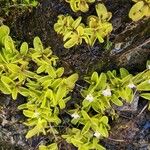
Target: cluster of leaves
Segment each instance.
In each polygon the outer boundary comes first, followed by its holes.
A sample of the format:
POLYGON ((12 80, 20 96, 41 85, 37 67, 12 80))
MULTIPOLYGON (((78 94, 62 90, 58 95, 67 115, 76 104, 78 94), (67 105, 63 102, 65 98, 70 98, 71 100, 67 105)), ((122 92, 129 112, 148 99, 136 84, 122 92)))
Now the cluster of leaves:
POLYGON ((149 17, 150 15, 150 0, 132 0, 134 3, 135 1, 135 3, 131 9, 129 13, 129 17, 134 21, 137 21, 144 17, 144 16, 149 17))
POLYGON ((75 83, 78 78, 78 74, 74 74, 68 77, 62 77, 65 69, 61 67, 59 68, 56 66, 58 58, 52 54, 50 47, 44 48, 39 37, 35 37, 33 42, 34 48, 28 48, 28 44, 25 42, 21 44, 20 50, 16 50, 15 43, 9 35, 9 28, 4 25, 0 27, 0 87, 0 91, 5 94, 11 94, 13 99, 17 99, 18 94, 20 94, 27 98, 27 103, 23 104, 18 107, 19 109, 23 110, 23 114, 28 118, 25 124, 31 128, 27 133, 26 138, 29 138, 33 136, 42 132, 45 134, 49 132, 53 134, 58 133, 53 126, 59 125, 61 121, 58 116, 60 109, 65 108, 65 104, 70 98, 68 94, 74 87, 75 83), (33 68, 31 64, 35 64, 33 68))
MULTIPOLYGON (((88 112, 91 108, 96 112, 102 114, 104 114, 112 109, 112 105, 123 106, 124 103, 130 103, 134 100, 134 96, 138 94, 142 97, 149 100, 148 96, 150 93, 146 93, 144 92, 150 91, 150 70, 148 69, 134 76, 129 73, 125 68, 121 68, 120 70, 120 74, 117 74, 116 70, 110 71, 106 73, 101 73, 99 76, 97 72, 94 72, 91 77, 92 78, 87 78, 86 80, 90 85, 87 89, 82 91, 82 94, 85 99, 83 101, 83 108, 87 110, 88 112)), ((146 63, 149 64, 149 61, 146 63)))
POLYGON ((99 144, 99 139, 95 137, 93 139, 93 133, 91 131, 87 132, 84 134, 83 135, 82 131, 76 128, 71 128, 73 129, 68 129, 67 134, 68 135, 63 135, 63 139, 64 137, 68 143, 72 143, 74 146, 78 148, 78 150, 94 150, 92 149, 97 150, 105 150, 105 148, 99 144))
MULTIPOLYGON (((150 61, 147 61, 147 69, 144 71, 134 76, 128 72, 124 67, 120 69, 119 73, 115 70, 105 73, 101 73, 99 76, 97 72, 93 73, 91 77, 86 77, 85 79, 90 85, 80 92, 84 98, 82 102, 82 106, 76 105, 76 109, 68 111, 72 118, 71 123, 75 125, 79 128, 68 129, 67 134, 62 136, 68 141, 66 142, 71 143, 75 146, 80 150, 88 150, 92 149, 101 150, 105 149, 99 142, 101 138, 106 138, 109 136, 108 131, 110 130, 109 121, 110 116, 113 120, 116 113, 115 106, 120 107, 127 103, 132 103, 136 95, 138 95, 145 99, 150 100, 150 61)), ((150 102, 149 104, 149 110, 150 108, 150 102)))
MULTIPOLYGON (((19 93, 26 98, 27 102, 18 107, 28 119, 24 124, 30 127, 30 129, 25 138, 30 138, 33 136, 41 133, 46 134, 48 133, 54 135, 54 138, 58 134, 57 127, 62 121, 59 117, 60 111, 66 107, 66 102, 70 99, 69 92, 71 92, 75 85, 75 83, 78 79, 78 74, 73 74, 68 77, 63 77, 64 69, 63 67, 57 68, 57 62, 58 58, 52 54, 50 47, 44 48, 39 37, 34 37, 33 46, 31 49, 26 42, 22 43, 19 49, 17 48, 15 43, 9 35, 10 29, 4 25, 0 27, 0 91, 5 94, 11 94, 13 99, 17 99, 19 93)), ((142 72, 135 75, 130 74, 126 69, 122 68, 120 69, 119 73, 115 70, 99 74, 95 71, 91 77, 86 77, 85 80, 90 86, 84 88, 81 92, 83 99, 81 106, 77 105, 76 104, 75 109, 68 111, 72 118, 71 120, 72 128, 67 128, 62 138, 66 139, 67 142, 72 144, 80 150, 106 150, 100 143, 100 139, 108 137, 110 128, 109 123, 109 117, 113 119, 115 112, 115 104, 119 107, 126 103, 132 103, 136 94, 145 99, 150 100, 150 61, 147 61, 147 69, 142 72)), ((53 143, 47 146, 42 145, 38 148, 41 150, 57 150, 58 148, 57 143, 53 143)), ((80 18, 74 21, 74 26, 80 22, 80 18)), ((69 29, 64 27, 67 33, 69 29)), ((62 33, 62 30, 58 31, 62 33)), ((149 104, 149 110, 150 108, 150 102, 149 104)), ((103 18, 108 18, 108 16, 103 18)))
POLYGON ((64 0, 69 3, 70 3, 70 6, 73 11, 76 12, 78 11, 87 12, 89 9, 88 3, 93 3, 96 1, 94 0, 64 0))
POLYGON ((96 7, 97 16, 89 16, 87 20, 87 26, 85 26, 82 22, 81 24, 82 17, 79 17, 75 20, 70 16, 59 15, 57 23, 55 23, 54 28, 55 31, 59 34, 63 35, 63 41, 65 42, 64 47, 66 48, 70 48, 76 45, 80 45, 84 39, 88 45, 93 46, 97 39, 98 39, 100 43, 102 43, 104 42, 104 38, 111 33, 112 29, 113 29, 112 25, 109 21, 112 15, 111 13, 107 11, 106 7, 102 4, 97 4, 96 7))

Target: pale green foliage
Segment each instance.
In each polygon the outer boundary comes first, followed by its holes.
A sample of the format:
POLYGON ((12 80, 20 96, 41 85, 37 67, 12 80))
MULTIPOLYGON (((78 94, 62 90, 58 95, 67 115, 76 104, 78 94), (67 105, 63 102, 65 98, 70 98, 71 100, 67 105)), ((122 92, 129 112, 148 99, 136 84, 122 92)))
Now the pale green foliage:
MULTIPOLYGON (((27 102, 18 107, 28 119, 23 123, 30 128, 25 138, 31 138, 31 137, 42 133, 45 135, 50 132, 56 139, 58 134, 57 127, 62 121, 59 117, 60 111, 66 107, 66 102, 72 98, 68 95, 73 89, 78 78, 78 74, 73 74, 68 77, 64 77, 64 68, 60 67, 57 67, 57 62, 58 58, 52 54, 50 47, 46 48, 45 49, 39 37, 34 37, 33 46, 31 49, 26 42, 22 43, 19 50, 16 48, 16 44, 9 35, 10 29, 4 25, 0 27, 0 91, 5 94, 11 94, 13 99, 17 99, 19 93, 26 98, 27 102), (32 63, 34 63, 34 67, 30 67, 32 63)), ((89 77, 84 78, 89 85, 86 87, 81 92, 83 99, 81 106, 76 105, 76 108, 67 112, 72 116, 71 122, 75 128, 68 128, 62 137, 68 142, 72 144, 80 150, 106 150, 100 143, 100 140, 108 137, 110 128, 109 123, 109 117, 113 118, 115 114, 115 109, 114 105, 121 106, 125 103, 132 103, 136 94, 147 100, 150 100, 150 61, 147 61, 146 65, 147 69, 142 72, 135 75, 130 74, 125 68, 121 68, 118 74, 116 70, 114 70, 99 74, 95 72, 89 77)), ((70 30, 75 30, 79 31, 79 34, 75 33, 71 33, 72 37, 68 42, 75 36, 81 35, 77 38, 82 40, 82 33, 78 30, 84 30, 84 25, 81 24, 81 18, 79 18, 70 22, 70 16, 68 20, 64 20, 71 26, 71 29, 65 28, 65 26, 62 27, 60 22, 55 26, 58 32, 64 34, 64 38, 70 37, 70 30), (65 30, 65 35, 62 31, 65 30)), ((42 145, 38 148, 41 150, 58 150, 57 141, 55 138, 55 142, 47 146, 42 145)), ((102 23, 110 19, 111 14, 107 12, 104 16, 99 12, 97 11, 99 17, 95 17, 102 23)), ((65 18, 61 15, 62 23, 65 18)), ((103 6, 97 5, 98 8, 103 6)), ((150 108, 150 102, 149 104, 149 110, 150 108)))
POLYGON ((50 47, 44 48, 41 41, 39 37, 35 37, 33 43, 34 48, 29 48, 26 42, 22 43, 19 51, 17 50, 14 42, 9 35, 9 28, 4 25, 0 27, 0 91, 5 94, 11 94, 13 99, 17 99, 18 94, 24 95, 27 99, 27 103, 20 106, 18 108, 23 110, 23 114, 28 118, 25 124, 31 127, 26 136, 27 139, 33 136, 42 132, 45 134, 47 133, 45 132, 56 133, 58 132, 54 129, 49 127, 52 125, 58 125, 61 121, 58 116, 59 110, 65 108, 67 101, 71 98, 67 95, 73 89, 76 82, 78 78, 78 74, 74 74, 68 77, 62 77, 64 72, 64 68, 60 67, 59 69, 57 66, 57 57, 52 54, 50 47), (34 68, 29 67, 29 63, 33 63, 35 64, 34 68))
POLYGON ((98 4, 97 6, 96 4, 96 8, 97 16, 89 16, 88 19, 88 26, 85 30, 85 35, 86 33, 89 37, 89 45, 93 46, 96 40, 98 39, 100 43, 103 43, 104 41, 104 37, 105 37, 111 33, 113 28, 111 23, 109 22, 107 22, 111 19, 112 15, 111 12, 108 12, 106 7, 102 4, 98 4))
POLYGON ((72 121, 73 124, 75 124, 79 123, 83 125, 83 129, 81 130, 81 134, 83 135, 90 131, 90 130, 94 132, 99 132, 102 137, 108 137, 108 129, 110 129, 109 125, 108 124, 108 120, 107 116, 103 116, 99 114, 95 115, 91 117, 88 115, 86 111, 82 110, 80 111, 82 112, 77 112, 80 114, 80 118, 77 120, 74 118, 72 121))
POLYGON ((132 7, 129 13, 129 17, 134 21, 137 21, 143 18, 144 16, 149 17, 150 17, 150 0, 133 0, 135 3, 132 7))
POLYGON ((87 12, 89 9, 88 3, 93 3, 96 1, 94 0, 64 0, 69 3, 70 3, 70 6, 73 11, 76 12, 78 11, 87 12))
POLYGON ((63 41, 65 42, 64 47, 66 48, 70 48, 76 45, 81 45, 83 41, 84 40, 88 45, 93 46, 97 39, 98 39, 100 43, 102 43, 104 42, 104 38, 110 34, 113 28, 111 23, 108 22, 112 16, 110 12, 107 11, 106 7, 102 4, 97 4, 96 7, 97 16, 90 16, 89 15, 87 23, 88 22, 87 26, 82 23, 81 22, 82 18, 80 17, 79 17, 75 20, 70 16, 59 15, 58 18, 57 23, 55 23, 54 28, 55 31, 59 34, 63 35, 63 41))
MULTIPOLYGON (((146 100, 150 100, 150 61, 147 61, 147 69, 140 73, 135 76, 131 74, 124 68, 120 69, 119 73, 115 70, 104 73, 99 74, 95 71, 90 77, 86 77, 85 80, 89 83, 89 87, 84 87, 81 93, 84 98, 82 102, 82 106, 76 105, 76 108, 72 110, 69 110, 69 114, 70 114, 72 118, 71 123, 77 128, 68 129, 70 131, 67 131, 68 134, 62 136, 68 141, 66 142, 71 143, 75 146, 80 150, 97 149, 104 149, 100 144, 100 139, 108 137, 110 128, 109 124, 109 117, 114 118, 116 111, 114 106, 120 107, 127 103, 132 103, 135 95, 138 95, 146 100), (95 145, 92 141, 96 141, 95 145)), ((150 109, 150 102, 149 107, 150 109)))
POLYGON ((68 143, 71 143, 79 149, 77 150, 94 150, 92 149, 97 150, 105 150, 105 148, 99 144, 99 138, 98 140, 95 136, 94 138, 93 135, 92 131, 86 132, 84 135, 81 133, 82 131, 76 128, 71 128, 73 129, 68 129, 67 134, 68 135, 64 135, 61 137, 65 138, 68 143))
POLYGON ((134 76, 130 74, 129 73, 126 69, 122 68, 120 70, 120 74, 118 74, 114 69, 111 73, 111 70, 106 73, 101 73, 99 76, 97 72, 93 73, 91 77, 86 79, 86 80, 90 85, 86 90, 82 90, 82 94, 85 99, 83 101, 83 108, 89 111, 91 107, 97 112, 104 114, 105 114, 105 112, 111 109, 112 109, 112 103, 113 105, 122 106, 124 102, 125 103, 132 103, 135 94, 139 93, 143 97, 148 97, 142 92, 146 91, 150 91, 150 72, 148 69, 134 76), (93 97, 91 102, 87 97, 89 94, 93 97))
POLYGON ((47 146, 43 145, 41 145, 39 146, 39 150, 58 150, 57 144, 55 143, 53 143, 47 146))

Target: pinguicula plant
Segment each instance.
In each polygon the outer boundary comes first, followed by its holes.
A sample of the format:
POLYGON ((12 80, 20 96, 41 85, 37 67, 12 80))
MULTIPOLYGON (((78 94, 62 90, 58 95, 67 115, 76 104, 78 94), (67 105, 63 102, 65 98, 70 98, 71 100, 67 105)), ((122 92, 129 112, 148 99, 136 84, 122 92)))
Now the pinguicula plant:
POLYGON ((71 16, 66 16, 60 15, 59 14, 58 19, 57 23, 54 25, 54 29, 58 34, 62 34, 64 36, 63 41, 65 42, 64 47, 66 48, 70 48, 76 45, 80 45, 82 42, 84 38, 88 43, 88 37, 84 34, 84 30, 85 26, 82 22, 81 24, 82 17, 78 17, 75 21, 71 16))
POLYGON ((93 3, 96 1, 94 0, 64 0, 69 3, 70 3, 70 5, 71 9, 75 12, 79 11, 86 12, 89 10, 89 6, 88 3, 93 3))
POLYGON ((136 3, 132 6, 132 7, 129 13, 129 16, 133 21, 137 21, 141 19, 145 16, 146 17, 150 17, 150 0, 131 0, 136 3))
POLYGON ((64 47, 66 48, 70 48, 76 45, 81 45, 84 40, 88 45, 93 46, 96 40, 98 39, 100 43, 102 43, 104 42, 104 38, 110 34, 113 28, 111 23, 107 21, 109 21, 111 17, 111 13, 107 11, 106 7, 102 4, 98 4, 97 6, 96 4, 96 11, 98 16, 92 16, 88 17, 88 24, 87 26, 82 23, 81 22, 82 18, 80 17, 79 17, 75 20, 70 16, 59 15, 58 18, 57 23, 55 23, 54 28, 55 31, 59 34, 63 35, 63 41, 65 42, 64 47))
POLYGON ((98 4, 97 6, 96 4, 96 8, 97 16, 89 16, 88 19, 88 26, 85 30, 85 35, 86 33, 89 37, 89 40, 88 44, 92 46, 93 46, 96 40, 98 39, 99 42, 102 43, 104 42, 104 38, 110 34, 112 32, 113 28, 112 24, 108 21, 110 20, 112 16, 111 12, 108 12, 106 7, 102 4, 98 4))
POLYGON ((84 134, 80 133, 83 132, 79 129, 75 128, 69 129, 71 128, 67 129, 67 134, 62 136, 65 140, 66 139, 67 142, 74 145, 74 146, 78 148, 78 150, 93 150, 91 149, 98 150, 105 150, 105 149, 99 142, 99 133, 97 133, 97 132, 93 134, 93 132, 91 131, 89 131, 84 134))
MULTIPOLYGON (((105 149, 100 143, 100 140, 104 138, 108 138, 110 129, 109 122, 110 116, 113 120, 115 115, 117 115, 117 111, 115 106, 120 107, 127 103, 132 103, 136 95, 140 95, 139 96, 145 99, 150 100, 150 61, 147 61, 147 69, 142 72, 135 75, 130 74, 124 67, 120 69, 119 73, 115 70, 104 73, 99 74, 95 71, 90 77, 86 77, 85 80, 89 85, 88 87, 84 87, 81 93, 84 99, 81 106, 77 105, 75 106, 76 108, 68 111, 71 117, 71 123, 77 128, 70 128, 66 130, 67 134, 61 136, 66 139, 67 142, 72 144, 79 149, 83 150, 92 149, 102 150, 105 149)), ((149 107, 150 109, 150 102, 149 107)))
MULTIPOLYGON (((113 118, 117 111, 115 106, 120 107, 127 103, 132 103, 136 95, 138 95, 146 100, 150 100, 150 61, 147 61, 146 70, 136 75, 132 75, 124 68, 120 68, 119 72, 115 70, 99 74, 97 72, 93 72, 91 76, 85 78, 85 81, 89 84, 80 91, 83 98, 81 105, 75 105, 75 108, 67 112, 70 116, 70 123, 73 125, 65 129, 62 136, 57 129, 61 122, 60 113, 62 109, 66 108, 66 103, 71 99, 70 94, 72 91, 78 78, 78 74, 73 74, 69 76, 64 76, 64 68, 57 66, 58 57, 53 54, 50 47, 44 48, 44 47, 39 37, 35 37, 33 41, 33 47, 30 48, 26 42, 22 43, 19 49, 17 48, 16 44, 9 35, 10 30, 7 26, 3 25, 0 28, 0 90, 2 93, 11 95, 15 101, 18 97, 18 93, 26 98, 26 102, 18 107, 18 109, 23 111, 24 116, 28 119, 23 123, 28 126, 29 130, 26 136, 27 139, 40 134, 45 134, 53 135, 51 142, 46 146, 41 143, 39 150, 58 150, 57 137, 65 139, 69 143, 74 145, 79 150, 106 150, 99 142, 104 138, 108 138, 110 129, 109 118, 113 118)), ((111 17, 111 13, 107 12, 107 10, 102 4, 98 4, 96 8, 98 16, 93 16, 89 17, 89 24, 91 24, 91 28, 85 27, 81 22, 81 16, 75 20, 71 17, 60 16, 58 21, 55 25, 55 29, 58 33, 63 34, 66 48, 70 48, 76 44, 81 44, 83 38, 89 44, 93 45, 97 38, 103 43, 104 34, 106 37, 107 30, 101 29, 103 34, 99 34, 99 30, 95 30, 95 28, 91 21, 94 19, 94 24, 102 25, 106 23, 109 27, 108 28, 109 32, 112 26, 107 22, 111 17), (91 32, 96 32, 97 34, 92 35, 91 32), (91 43, 88 41, 92 38, 91 43)), ((150 101, 148 110, 150 110, 150 101)))
POLYGON ((54 126, 60 125, 61 120, 58 116, 60 110, 65 108, 66 103, 70 98, 67 94, 72 91, 78 78, 78 74, 73 74, 67 77, 63 77, 64 69, 63 67, 57 68, 57 62, 58 58, 52 54, 52 49, 51 51, 50 47, 46 48, 45 49, 39 37, 35 37, 33 43, 34 48, 29 48, 28 44, 25 42, 21 44, 20 51, 16 49, 15 43, 9 35, 9 28, 4 25, 0 27, 0 87, 0 91, 5 94, 11 94, 13 99, 17 99, 19 93, 28 99, 26 103, 19 106, 19 109, 23 110, 23 114, 27 117, 27 121, 24 124, 30 127, 30 129, 27 134, 25 138, 30 138, 35 135, 41 133, 45 134, 47 133, 56 134, 57 132, 54 126), (28 64, 34 63, 35 66, 33 68, 28 64))
MULTIPOLYGON (((88 111, 92 108, 93 109, 97 112, 103 114, 108 110, 112 109, 112 105, 123 106, 124 103, 131 103, 134 99, 135 94, 140 94, 140 96, 144 97, 145 90, 146 91, 150 91, 150 79, 150 73, 149 69, 147 69, 141 73, 138 74, 134 76, 128 72, 125 68, 121 68, 119 76, 115 70, 111 71, 113 72, 109 71, 106 73, 101 73, 99 76, 97 72, 94 72, 90 78, 86 78, 86 80, 89 84, 89 88, 82 90, 81 94, 83 95, 84 99, 82 105, 83 103, 83 108, 87 111, 88 111)), ((148 95, 147 92, 146 95, 148 95)))

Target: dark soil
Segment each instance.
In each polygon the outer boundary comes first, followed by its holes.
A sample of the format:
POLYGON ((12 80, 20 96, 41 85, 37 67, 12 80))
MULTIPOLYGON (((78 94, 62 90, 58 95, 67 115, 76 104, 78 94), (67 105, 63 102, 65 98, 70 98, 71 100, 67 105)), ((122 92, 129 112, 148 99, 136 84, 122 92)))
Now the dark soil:
MULTIPOLYGON (((57 16, 60 14, 70 14, 75 18, 82 15, 84 24, 88 16, 96 13, 94 4, 90 5, 90 10, 87 14, 79 13, 73 13, 68 4, 62 0, 43 0, 37 8, 22 10, 15 8, 11 8, 10 12, 6 15, 1 11, 0 11, 3 23, 7 25, 11 28, 11 33, 12 37, 19 42, 27 41, 31 46, 34 37, 39 36, 46 47, 50 45, 53 51, 60 59, 60 65, 64 67, 66 76, 67 75, 77 71, 80 75, 80 79, 81 79, 88 74, 91 74, 94 70, 99 71, 105 71, 115 69, 119 67, 125 67, 133 73, 136 73, 145 69, 145 65, 150 53, 150 19, 146 18, 134 24, 128 17, 128 13, 133 3, 131 0, 107 0, 103 0, 108 9, 112 12, 113 16, 111 22, 113 23, 114 29, 109 38, 113 45, 107 50, 105 49, 106 43, 102 44, 96 43, 93 47, 89 47, 84 42, 81 46, 77 46, 68 50, 63 47, 62 37, 56 34, 53 28, 54 23, 57 21, 57 16)), ((116 122, 112 122, 112 126, 110 138, 102 141, 105 147, 109 150, 150 150, 150 112, 144 111, 139 117, 138 114, 146 104, 139 102, 139 106, 136 112, 126 112, 131 117, 120 117, 116 122)), ((19 97, 17 101, 13 102, 9 96, 1 95, 0 103, 3 107, 0 114, 0 150, 8 150, 12 149, 17 150, 17 149, 32 150, 37 149, 38 145, 41 141, 49 141, 49 138, 41 136, 37 138, 33 138, 27 141, 24 136, 27 130, 27 129, 21 122, 23 117, 21 113, 16 109, 19 104, 24 102, 24 98, 19 97)), ((59 145, 60 150, 74 150, 75 148, 62 140, 59 145)), ((73 94, 76 97, 80 97, 78 90, 77 86, 73 94)), ((0 8, 2 8, 3 4, 0 4, 0 8)), ((82 84, 82 81, 78 83, 82 84)))

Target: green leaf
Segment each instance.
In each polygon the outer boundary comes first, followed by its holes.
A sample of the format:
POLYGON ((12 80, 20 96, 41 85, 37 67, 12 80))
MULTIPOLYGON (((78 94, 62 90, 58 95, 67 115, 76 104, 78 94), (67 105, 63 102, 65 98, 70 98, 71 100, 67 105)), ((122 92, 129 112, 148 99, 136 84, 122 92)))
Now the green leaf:
POLYGON ((6 65, 9 70, 14 73, 19 73, 19 72, 21 69, 18 65, 14 64, 8 64, 6 65))
POLYGON ((59 79, 54 80, 54 82, 49 86, 55 90, 56 89, 61 85, 59 84, 62 84, 63 79, 61 78, 57 78, 59 79))
POLYGON ((30 96, 29 95, 29 89, 23 87, 19 87, 18 92, 22 95, 26 97, 30 96))
POLYGON ((77 147, 81 146, 83 143, 83 142, 77 139, 73 139, 72 137, 71 142, 72 144, 77 147))
POLYGON ((25 125, 30 127, 33 126, 37 125, 38 121, 37 119, 31 119, 24 123, 25 125))
POLYGON ((27 140, 28 139, 32 137, 40 132, 41 132, 42 126, 38 124, 38 125, 33 128, 34 129, 29 130, 26 136, 27 140))
POLYGON ((99 4, 96 5, 96 10, 98 17, 102 20, 100 21, 104 21, 102 22, 109 20, 111 18, 112 14, 109 12, 108 12, 106 7, 105 6, 105 5, 99 3, 99 4))
POLYGON ((133 77, 132 81, 134 82, 132 83, 139 84, 145 80, 144 78, 145 76, 145 72, 140 72, 142 73, 139 73, 133 77))
POLYGON ((56 71, 57 77, 61 77, 62 76, 64 72, 64 68, 62 66, 60 69, 59 67, 56 71))
POLYGON ((144 1, 140 1, 135 4, 133 6, 130 10, 129 15, 129 16, 133 21, 137 21, 141 19, 144 15, 143 11, 144 7, 143 9, 144 5, 144 1))
POLYGON ((105 89, 106 85, 107 78, 105 74, 106 73, 101 73, 101 74, 96 85, 96 89, 105 89))
POLYGON ((121 100, 119 100, 117 96, 113 94, 112 99, 111 97, 111 101, 116 105, 119 106, 123 106, 123 104, 121 100))
POLYGON ((124 68, 120 68, 120 72, 121 78, 122 79, 129 75, 129 72, 124 68))
POLYGON ((94 72, 91 77, 91 81, 92 81, 96 83, 98 82, 98 73, 96 72, 94 72))
POLYGON ((48 147, 44 145, 40 145, 39 148, 39 150, 48 150, 48 147))
POLYGON ((5 36, 4 44, 6 51, 10 52, 8 53, 13 53, 15 49, 15 46, 13 41, 11 37, 9 36, 5 36))
POLYGON ((104 41, 104 40, 101 34, 97 32, 96 31, 96 35, 100 43, 103 43, 104 41))
POLYGON ((14 87, 12 91, 12 97, 15 101, 17 99, 18 91, 16 87, 14 87))
POLYGON ((35 37, 33 43, 35 50, 39 51, 43 51, 44 47, 43 49, 43 45, 39 37, 35 37))
POLYGON ((91 123, 89 122, 87 122, 83 128, 81 133, 82 135, 86 134, 89 130, 91 126, 91 123))
POLYGON ((100 123, 99 130, 98 131, 103 135, 101 136, 108 137, 109 133, 108 135, 108 131, 105 125, 101 124, 100 123))
POLYGON ((23 114, 27 117, 32 118, 34 117, 35 112, 28 110, 23 110, 23 114))
POLYGON ((101 122, 106 125, 108 124, 108 117, 107 116, 103 116, 100 120, 100 122, 101 122))
POLYGON ((19 110, 26 109, 27 108, 27 104, 25 103, 26 104, 22 104, 17 107, 19 110))
POLYGON ((85 108, 86 108, 92 103, 90 102, 85 99, 86 100, 83 100, 82 104, 84 109, 85 108))
POLYGON ((72 47, 78 43, 76 42, 78 42, 76 38, 73 38, 69 39, 66 43, 65 41, 64 47, 68 49, 72 47))
POLYGON ((58 150, 58 148, 57 143, 53 143, 47 146, 43 145, 41 145, 39 146, 39 150, 58 150))
POLYGON ((80 118, 74 119, 74 117, 71 121, 71 123, 75 125, 79 122, 80 118))
POLYGON ((47 67, 46 71, 52 78, 56 78, 56 72, 54 68, 50 65, 50 66, 47 67))
POLYGON ((79 17, 73 22, 72 27, 75 29, 79 26, 82 19, 82 17, 79 17))
POLYGON ((48 150, 58 150, 58 148, 57 143, 53 143, 48 146, 48 150))
POLYGON ((12 91, 11 90, 9 86, 7 85, 9 84, 5 85, 1 80, 0 83, 0 91, 5 94, 11 94, 12 91))
POLYGON ((88 4, 83 2, 82 4, 82 0, 81 3, 79 5, 81 11, 83 12, 87 12, 89 9, 89 8, 88 4))
POLYGON ((20 53, 23 55, 27 55, 28 49, 28 43, 24 42, 23 42, 20 48, 20 53))
POLYGON ((70 38, 71 38, 71 36, 73 32, 72 31, 68 31, 70 32, 67 32, 64 34, 63 41, 65 41, 70 38))
POLYGON ((4 37, 9 35, 10 31, 9 27, 5 25, 1 25, 3 26, 0 26, 0 46, 2 43, 2 41, 4 37))
POLYGON ((89 116, 86 111, 82 110, 81 112, 84 119, 87 120, 91 120, 89 116))
POLYGON ((43 65, 42 65, 38 68, 36 72, 38 73, 36 74, 39 74, 45 71, 47 67, 45 64, 43 65))
POLYGON ((65 83, 67 86, 67 88, 72 89, 74 88, 75 84, 75 83, 78 79, 79 77, 77 73, 73 74, 66 79, 65 78, 65 83))
POLYGON ((108 78, 111 82, 111 84, 115 85, 114 86, 118 84, 118 77, 117 79, 111 71, 109 71, 107 72, 108 78))
POLYGON ((66 105, 63 99, 60 99, 58 103, 58 104, 60 108, 60 109, 64 109, 66 105))
POLYGON ((65 85, 61 85, 61 87, 60 85, 56 94, 56 102, 58 102, 63 99, 66 94, 66 86, 65 85))
POLYGON ((141 97, 147 100, 150 100, 150 93, 144 93, 140 94, 141 97))
POLYGON ((150 84, 148 79, 147 81, 145 81, 141 83, 137 86, 137 90, 142 91, 150 91, 150 84))
POLYGON ((1 79, 1 80, 4 84, 8 84, 12 83, 15 84, 15 82, 10 78, 6 76, 2 76, 1 79))

